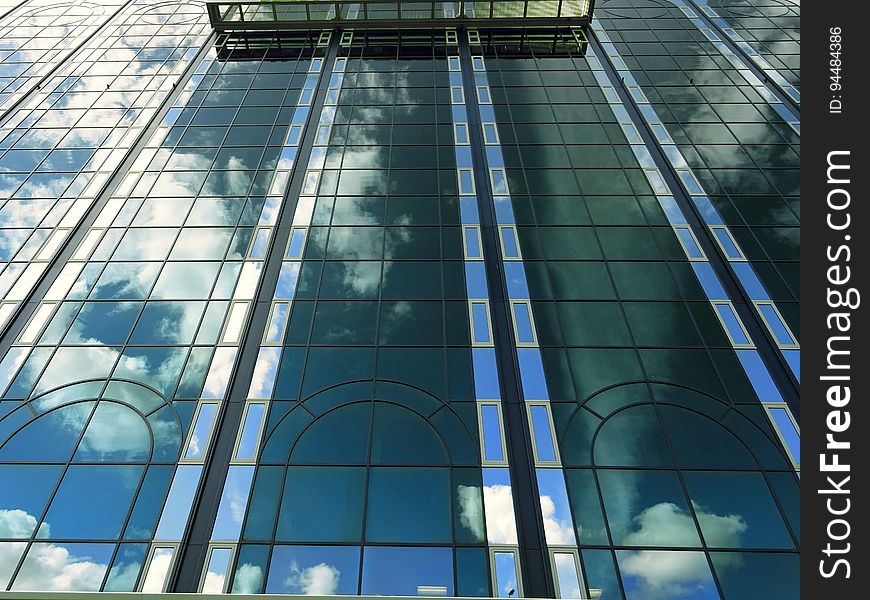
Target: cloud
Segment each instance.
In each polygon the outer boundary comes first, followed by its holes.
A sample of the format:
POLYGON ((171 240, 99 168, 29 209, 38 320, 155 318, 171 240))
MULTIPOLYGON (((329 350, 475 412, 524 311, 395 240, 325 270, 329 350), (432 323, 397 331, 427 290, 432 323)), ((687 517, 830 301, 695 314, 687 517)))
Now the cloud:
POLYGON ((263 576, 261 567, 253 565, 249 563, 244 563, 236 569, 233 585, 232 592, 238 594, 252 594, 259 593, 263 576))
MULTIPOLYGON (((699 540, 694 520, 685 510, 670 502, 661 502, 645 509, 633 519, 639 526, 639 528, 625 536, 622 543, 627 545, 648 546, 681 546, 698 547, 699 540)), ((723 516, 710 513, 695 505, 695 511, 709 545, 731 547, 738 545, 740 535, 748 528, 741 515, 727 515, 723 516)))
POLYGON ((111 263, 104 271, 98 282, 94 286, 92 297, 101 297, 103 288, 111 288, 113 297, 126 298, 145 297, 157 276, 160 267, 159 263, 111 263))
MULTIPOLYGON (((107 402, 101 402, 96 413, 88 425, 88 429, 79 446, 80 451, 94 454, 102 458, 123 454, 122 460, 142 460, 148 458, 151 447, 151 438, 146 424, 139 414, 123 406, 107 402)), ((154 435, 159 440, 169 432, 165 431, 170 424, 159 420, 152 425, 162 430, 154 435)))
POLYGON ((226 390, 230 375, 235 361, 237 348, 233 347, 220 347, 215 351, 204 386, 202 394, 202 398, 221 398, 226 390))
POLYGON ((484 502, 486 517, 487 538, 490 543, 497 544, 517 544, 517 534, 512 497, 511 486, 498 484, 490 486, 484 486, 484 502))
MULTIPOLYGON (((626 553, 619 561, 622 574, 639 577, 643 598, 652 600, 678 597, 694 593, 713 584, 708 564, 703 552, 686 552, 659 550, 645 550, 626 553)), ((624 537, 623 543, 627 545, 699 546, 699 541, 694 521, 687 512, 673 503, 663 502, 647 508, 634 518, 640 528, 624 537)), ((739 547, 740 536, 749 528, 741 515, 718 515, 707 511, 696 504, 694 508, 707 542, 711 546, 739 547)), ((741 560, 739 556, 724 564, 725 568, 739 565, 741 560)))
POLYGON ((645 550, 628 554, 620 560, 620 567, 623 574, 640 578, 643 592, 638 596, 651 600, 661 598, 676 598, 693 593, 712 583, 708 564, 703 552, 690 552, 645 550))
POLYGON ((457 489, 457 493, 460 510, 460 523, 473 534, 476 540, 480 541, 484 541, 484 523, 483 506, 479 487, 473 486, 458 485, 457 489))
POLYGON ((142 592, 164 592, 163 587, 165 583, 166 577, 170 568, 173 556, 173 552, 160 548, 153 553, 142 587, 142 592))
MULTIPOLYGON (((14 590, 64 591, 98 591, 109 565, 97 562, 86 556, 74 556, 67 547, 49 543, 36 543, 31 548, 15 580, 14 590)), ((35 527, 37 520, 34 516, 20 509, 0 510, 0 537, 14 537, 29 536, 29 532, 35 527)), ((15 568, 25 547, 26 542, 0 543, 0 586, 4 587, 15 568)), ((37 535, 38 539, 48 537, 50 529, 47 523, 42 525, 37 535)))
POLYGON ((27 544, 26 542, 0 542, 0 588, 5 589, 8 584, 10 579, 27 544))
POLYGON ((550 545, 570 545, 575 543, 573 528, 570 521, 563 520, 559 520, 556 515, 556 506, 552 498, 546 494, 539 497, 543 517, 546 541, 550 545))
MULTIPOLYGON (((368 296, 377 292, 382 277, 379 269, 370 268, 373 263, 361 262, 349 262, 344 264, 343 283, 354 291, 356 294, 368 296)), ((391 263, 383 263, 384 279, 387 273, 391 268, 391 263)))
POLYGON ((713 547, 738 547, 740 536, 749 528, 741 515, 733 514, 722 516, 708 512, 694 502, 693 504, 698 520, 707 545, 713 547))
POLYGON ((275 347, 263 347, 259 351, 247 397, 258 399, 271 397, 281 353, 281 348, 275 347))
POLYGON ((142 566, 140 562, 135 561, 133 562, 115 564, 112 568, 104 591, 130 591, 135 589, 136 582, 142 566))
POLYGON ((216 573, 212 571, 208 571, 204 579, 202 593, 214 593, 216 594, 223 593, 223 587, 225 579, 225 574, 216 573))
MULTIPOLYGON (((37 518, 21 509, 0 509, 0 538, 28 539, 36 527, 37 523, 37 518)), ((37 538, 41 538, 48 537, 50 533, 50 526, 46 523, 44 523, 37 534, 37 538)))
POLYGON ((346 259, 364 259, 381 256, 383 239, 379 236, 361 236, 359 230, 355 227, 338 227, 331 229, 329 237, 329 253, 333 256, 340 256, 346 259))
MULTIPOLYGON (((105 347, 93 347, 89 348, 59 348, 43 373, 35 389, 35 393, 40 393, 72 382, 105 377, 109 374, 109 370, 116 360, 119 353, 115 348, 105 347)), ((38 365, 24 365, 26 369, 38 369, 38 365)))
POLYGON ((286 587, 296 593, 301 593, 307 595, 334 595, 337 590, 341 573, 336 567, 323 563, 301 569, 296 561, 291 561, 290 566, 290 573, 285 581, 286 587))

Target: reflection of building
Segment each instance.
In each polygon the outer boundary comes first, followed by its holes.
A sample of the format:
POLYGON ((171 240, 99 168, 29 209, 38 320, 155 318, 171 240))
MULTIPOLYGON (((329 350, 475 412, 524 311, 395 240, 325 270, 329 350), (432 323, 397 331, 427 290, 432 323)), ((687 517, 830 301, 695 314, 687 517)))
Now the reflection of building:
POLYGON ((772 0, 602 0, 590 2, 208 2, 54 3, 29 0, 0 9, 0 394, 0 587, 16 590, 188 591, 316 594, 668 599, 796 598, 797 482, 797 183, 798 123, 797 6, 772 0))

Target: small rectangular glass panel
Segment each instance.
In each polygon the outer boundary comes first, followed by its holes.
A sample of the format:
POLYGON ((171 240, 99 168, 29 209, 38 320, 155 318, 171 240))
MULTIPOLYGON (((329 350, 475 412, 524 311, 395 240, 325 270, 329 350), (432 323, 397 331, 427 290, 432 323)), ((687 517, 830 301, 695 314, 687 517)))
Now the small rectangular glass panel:
POLYGON ((501 423, 500 421, 499 406, 492 404, 484 404, 480 406, 481 422, 483 433, 484 459, 488 461, 504 461, 504 451, 502 443, 501 423))

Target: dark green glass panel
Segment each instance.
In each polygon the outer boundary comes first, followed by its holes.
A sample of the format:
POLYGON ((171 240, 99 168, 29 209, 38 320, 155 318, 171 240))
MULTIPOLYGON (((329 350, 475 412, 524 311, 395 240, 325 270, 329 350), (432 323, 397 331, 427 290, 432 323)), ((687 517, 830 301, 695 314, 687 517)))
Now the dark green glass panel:
POLYGON ((361 540, 363 501, 366 469, 349 467, 288 467, 276 534, 276 541, 333 542, 352 542, 361 540))
POLYGON ((297 464, 365 464, 368 459, 368 453, 371 407, 370 403, 362 402, 340 407, 322 416, 304 431, 292 448, 290 455, 291 462, 297 464))
POLYGON ((452 540, 451 527, 451 511, 449 470, 441 468, 395 468, 379 467, 371 469, 369 476, 369 490, 366 523, 366 540, 374 542, 448 543, 452 540))

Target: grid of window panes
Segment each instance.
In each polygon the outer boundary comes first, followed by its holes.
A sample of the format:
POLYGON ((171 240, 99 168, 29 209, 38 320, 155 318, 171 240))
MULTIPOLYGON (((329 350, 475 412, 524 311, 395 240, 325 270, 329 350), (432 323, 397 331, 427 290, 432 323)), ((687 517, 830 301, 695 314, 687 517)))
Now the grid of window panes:
POLYGON ((265 197, 309 64, 299 48, 270 61, 265 48, 222 56, 212 47, 122 182, 107 201, 36 313, 51 316, 26 329, 2 362, 2 372, 13 381, 4 387, 0 424, 0 502, 9 523, 2 531, 2 584, 13 589, 163 590, 189 516, 217 415, 234 365, 246 311, 256 291, 264 257, 259 234, 274 227, 278 207, 265 197))
POLYGON ((173 2, 155 4, 135 4, 125 9, 68 61, 0 126, 0 308, 0 327, 4 326, 20 302, 26 299, 58 251, 137 141, 206 39, 207 18, 202 6, 173 2))
POLYGON ((351 46, 339 48, 343 76, 325 151, 306 174, 302 194, 316 193, 289 317, 232 583, 235 591, 404 595, 489 595, 490 586, 483 507, 477 413, 474 390, 447 60, 437 35, 354 34, 351 46))
MULTIPOLYGON (((493 192, 492 202, 495 212, 501 265, 504 275, 514 336, 515 354, 529 428, 541 514, 543 518, 545 538, 557 596, 561 598, 578 598, 583 596, 583 580, 569 506, 566 485, 553 428, 553 422, 537 337, 513 209, 504 156, 498 133, 498 119, 493 105, 485 58, 478 53, 479 31, 469 31, 468 35, 472 53, 470 64, 466 62, 465 68, 470 71, 472 86, 469 95, 475 98, 485 153, 486 180, 482 187, 493 192)), ((551 31, 538 36, 530 35, 525 43, 562 43, 562 38, 551 31)), ((508 44, 519 41, 508 36, 508 44)))
POLYGON ((799 210, 798 162, 799 137, 771 106, 765 102, 734 67, 677 8, 660 6, 628 7, 611 10, 605 5, 596 15, 703 188, 729 228, 745 259, 749 261, 794 335, 799 336, 798 308, 799 210))
POLYGON ((739 598, 797 594, 781 588, 796 583, 797 478, 720 325, 585 59, 565 47, 553 55, 553 45, 530 45, 524 53, 511 53, 508 44, 488 46, 484 35, 486 66, 544 367, 586 585, 604 598, 643 599, 663 592, 670 598, 739 598))
POLYGON ((690 0, 701 10, 719 18, 744 42, 791 85, 800 90, 800 8, 798 0, 690 0))
MULTIPOLYGON (((198 592, 219 593, 228 591, 233 559, 237 549, 245 514, 241 508, 247 504, 251 489, 264 421, 275 382, 281 350, 281 344, 298 273, 298 262, 284 262, 276 282, 267 328, 262 334, 263 343, 257 355, 246 397, 248 401, 245 406, 220 498, 210 538, 211 545, 198 592)), ((281 147, 275 174, 269 186, 269 193, 279 201, 286 192, 292 171, 301 159, 298 155, 305 127, 312 115, 314 96, 324 69, 324 54, 331 38, 331 32, 320 32, 316 47, 305 48, 310 56, 307 72, 290 119, 290 125, 281 147)), ((300 212, 309 216, 314 198, 308 204, 301 199, 283 212, 283 219, 291 218, 295 224, 300 212)), ((304 229, 293 228, 290 244, 293 258, 300 258, 304 246, 296 234, 301 232, 304 241, 304 229)), ((343 71, 337 64, 328 84, 337 98, 343 71)), ((317 130, 332 122, 333 107, 322 109, 317 130)), ((241 577, 235 590, 256 587, 254 579, 241 577)), ((282 35, 280 44, 293 46, 290 38, 282 35)), ((317 158, 313 152, 308 164, 319 162, 323 153, 317 158)), ((242 40, 238 43, 249 44, 252 40, 242 40)), ((260 246, 265 250, 265 242, 260 246)))
POLYGON ((49 0, 32 0, 11 13, 0 23, 0 111, 7 111, 19 99, 39 83, 39 79, 65 59, 76 45, 98 29, 120 8, 125 4, 123 0, 108 0, 104 2, 56 2, 49 0))

